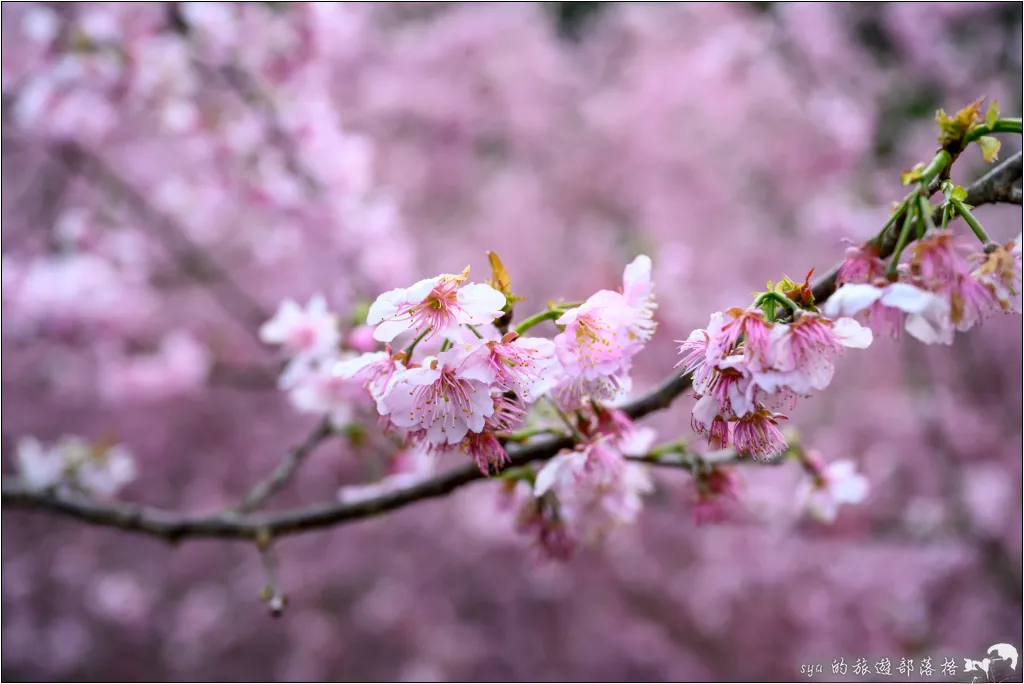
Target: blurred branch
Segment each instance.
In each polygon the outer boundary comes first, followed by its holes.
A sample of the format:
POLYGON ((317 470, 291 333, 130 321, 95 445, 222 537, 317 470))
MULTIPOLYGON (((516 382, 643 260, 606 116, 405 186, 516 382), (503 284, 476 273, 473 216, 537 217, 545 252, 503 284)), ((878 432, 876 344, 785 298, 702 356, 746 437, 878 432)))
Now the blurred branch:
POLYGON ((318 425, 300 444, 293 448, 273 472, 264 480, 256 485, 245 497, 236 510, 240 513, 245 513, 256 509, 274 494, 286 485, 295 472, 303 462, 321 442, 331 435, 332 431, 330 421, 325 418, 318 425))
MULTIPOLYGON (((34 492, 8 477, 2 484, 2 503, 11 508, 40 510, 67 516, 85 522, 142 533, 169 541, 191 538, 212 538, 256 540, 311 531, 381 514, 421 500, 441 497, 462 486, 486 478, 473 463, 466 463, 406 488, 358 502, 330 502, 269 514, 228 512, 198 516, 118 502, 102 502, 79 498, 58 498, 46 493, 34 492)), ((977 206, 1001 201, 1021 176, 1021 157, 1019 153, 1002 163, 969 187, 967 203, 977 206)), ((620 408, 634 420, 666 408, 690 386, 690 378, 673 373, 657 387, 620 408)), ((562 450, 573 448, 575 441, 562 435, 509 449, 510 467, 519 467, 537 461, 549 459, 562 450)), ((251 497, 260 498, 265 488, 268 496, 281 487, 307 453, 305 449, 297 457, 293 454, 251 497)), ((825 302, 835 289, 836 266, 812 285, 816 303, 825 302)), ((323 427, 319 426, 303 444, 316 444, 323 427)), ((883 257, 892 253, 892 246, 883 244, 883 257)))
POLYGON ((203 279, 213 281, 212 292, 224 311, 238 320, 252 335, 270 316, 217 262, 207 255, 204 249, 190 238, 185 231, 170 218, 153 207, 142 194, 95 154, 72 142, 65 142, 50 150, 53 156, 64 163, 70 171, 100 185, 124 201, 132 212, 144 220, 158 240, 169 250, 180 263, 190 265, 203 279))

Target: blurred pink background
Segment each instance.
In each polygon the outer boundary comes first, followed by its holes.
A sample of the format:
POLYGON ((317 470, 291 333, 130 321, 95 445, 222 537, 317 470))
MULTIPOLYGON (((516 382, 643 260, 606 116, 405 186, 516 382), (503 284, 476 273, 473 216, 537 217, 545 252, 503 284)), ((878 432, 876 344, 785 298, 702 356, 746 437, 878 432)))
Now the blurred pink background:
MULTIPOLYGON (((471 265, 477 278, 487 276, 486 250, 496 250, 510 271, 522 314, 619 284, 623 266, 641 252, 653 258, 661 329, 635 363, 638 391, 662 379, 677 361, 674 343, 723 308, 744 304, 766 281, 824 271, 843 256, 843 240, 874 236, 901 192, 899 174, 935 152, 935 109, 957 110, 984 94, 1011 116, 1021 115, 1021 4, 1014 3, 461 4, 150 3, 3 4, 3 454, 9 475, 18 438, 115 435, 136 454, 141 476, 120 495, 126 500, 199 512, 230 506, 316 424, 316 417, 298 414, 273 384, 282 359, 255 340, 255 329, 283 300, 323 293, 349 329, 379 291, 471 265)), ((842 360, 831 387, 790 416, 805 442, 831 459, 852 458, 873 483, 870 498, 827 527, 806 521, 796 508, 797 468, 744 468, 744 508, 722 525, 693 525, 685 472, 661 471, 639 522, 563 564, 538 562, 488 482, 381 517, 284 540, 277 546, 288 610, 274 621, 258 597, 265 578, 255 548, 238 542, 190 541, 177 546, 36 513, 8 511, 2 525, 2 673, 8 681, 310 681, 794 681, 804 665, 823 664, 813 681, 830 681, 833 659, 892 659, 944 659, 977 658, 996 642, 1022 646, 1022 335, 1020 318, 999 316, 941 349, 884 339, 842 360)), ((331 500, 340 486, 370 479, 387 457, 371 428, 364 444, 335 439, 319 449, 272 507, 331 500)), ((1021 230, 1020 207, 987 205, 976 212, 991 236, 1005 243, 1021 230)), ((689 398, 648 420, 665 440, 689 435, 689 398)), ((973 148, 956 165, 953 178, 966 185, 988 168, 973 148)), ((1003 136, 1002 159, 1021 149, 1019 137, 1003 136)))

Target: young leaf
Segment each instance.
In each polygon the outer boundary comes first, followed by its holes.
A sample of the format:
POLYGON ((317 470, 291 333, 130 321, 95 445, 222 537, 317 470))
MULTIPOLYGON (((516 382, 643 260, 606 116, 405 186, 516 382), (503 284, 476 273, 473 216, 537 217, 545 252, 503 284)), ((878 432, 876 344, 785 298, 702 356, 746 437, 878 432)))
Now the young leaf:
POLYGON ((988 136, 983 136, 977 141, 981 148, 983 159, 987 162, 992 162, 998 158, 998 154, 1000 147, 1000 141, 994 137, 988 136))
POLYGON ((511 293, 511 281, 509 273, 497 254, 489 250, 487 254, 492 271, 492 276, 489 283, 492 287, 507 296, 511 293))
POLYGON ((992 126, 996 121, 999 117, 999 105, 998 101, 994 100, 990 105, 986 115, 986 124, 992 126))
POLYGON ((901 174, 901 183, 905 186, 913 182, 919 181, 922 177, 922 173, 926 164, 920 163, 912 167, 914 168, 901 174))

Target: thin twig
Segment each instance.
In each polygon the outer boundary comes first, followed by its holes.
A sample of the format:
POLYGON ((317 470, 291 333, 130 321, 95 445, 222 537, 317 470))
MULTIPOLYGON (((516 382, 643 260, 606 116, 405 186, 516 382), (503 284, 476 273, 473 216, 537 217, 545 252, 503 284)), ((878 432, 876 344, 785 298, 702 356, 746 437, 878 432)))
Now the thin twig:
POLYGON ((290 450, 286 457, 268 477, 253 487, 236 509, 237 513, 247 513, 258 508, 275 493, 285 486, 299 467, 318 445, 332 433, 332 429, 329 419, 324 418, 302 442, 290 450))

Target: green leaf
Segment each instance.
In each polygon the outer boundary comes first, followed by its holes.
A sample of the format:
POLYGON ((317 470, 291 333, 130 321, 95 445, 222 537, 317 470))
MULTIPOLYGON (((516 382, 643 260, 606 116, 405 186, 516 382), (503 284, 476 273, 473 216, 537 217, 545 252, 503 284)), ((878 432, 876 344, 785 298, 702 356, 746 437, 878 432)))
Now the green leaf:
POLYGON ((987 162, 992 162, 997 159, 1000 147, 1000 141, 992 136, 983 136, 977 141, 981 148, 983 159, 987 162))
POLYGON ((915 165, 912 169, 901 174, 901 182, 903 186, 909 185, 911 183, 921 180, 922 176, 922 172, 925 168, 925 164, 921 163, 915 165))
POLYGON ((944 147, 951 143, 961 141, 965 134, 981 120, 980 109, 985 98, 982 97, 961 110, 951 117, 940 108, 936 114, 936 122, 941 130, 938 140, 939 144, 944 147))
POLYGON ((944 180, 940 186, 940 188, 947 201, 952 200, 964 201, 967 196, 967 191, 961 186, 955 184, 949 180, 944 180))
POLYGON ((992 126, 996 121, 999 117, 999 105, 998 101, 994 100, 991 104, 987 112, 986 117, 986 124, 992 126))

